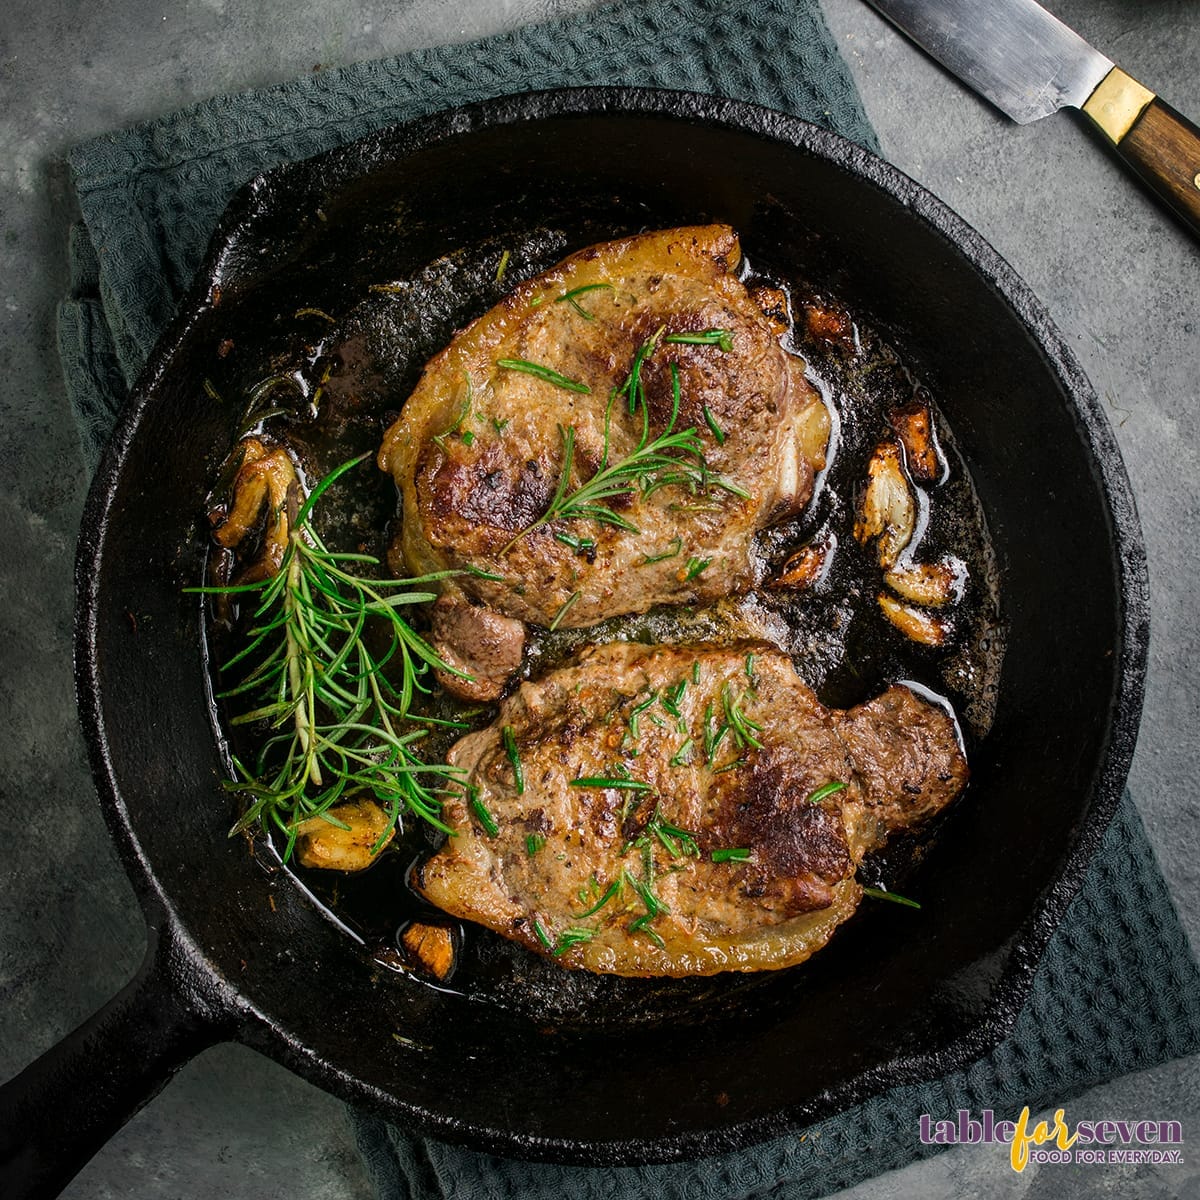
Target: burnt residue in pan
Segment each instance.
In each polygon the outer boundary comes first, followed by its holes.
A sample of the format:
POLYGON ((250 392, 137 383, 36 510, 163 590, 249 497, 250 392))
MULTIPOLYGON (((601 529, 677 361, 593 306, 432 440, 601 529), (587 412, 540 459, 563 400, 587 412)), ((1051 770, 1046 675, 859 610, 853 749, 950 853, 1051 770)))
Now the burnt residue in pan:
MULTIPOLYGON (((588 643, 618 639, 651 641, 718 640, 760 635, 790 651, 798 671, 826 705, 845 708, 869 699, 896 681, 909 681, 953 708, 969 757, 990 728, 1004 647, 997 570, 980 504, 938 404, 870 321, 804 279, 778 276, 765 261, 742 264, 748 286, 774 288, 787 299, 785 344, 803 356, 834 417, 830 461, 806 514, 761 536, 763 578, 773 578, 796 551, 809 545, 822 551, 815 584, 796 590, 769 588, 704 609, 673 608, 614 619, 586 630, 533 631, 523 667, 525 678, 546 672, 588 643), (939 649, 917 645, 883 618, 876 598, 884 586, 877 556, 854 539, 855 515, 873 448, 894 436, 891 415, 916 398, 933 413, 941 466, 936 480, 916 489, 923 520, 917 554, 925 562, 952 556, 966 566, 966 587, 952 610, 952 633, 939 649)), ((398 278, 386 271, 362 293, 341 297, 341 311, 309 305, 298 291, 291 321, 282 321, 277 344, 255 355, 215 347, 212 392, 237 412, 238 434, 253 432, 288 446, 310 482, 355 455, 375 450, 429 357, 519 281, 550 268, 574 247, 629 231, 585 222, 585 228, 486 237, 398 278)), ((455 929, 458 951, 454 973, 437 986, 476 996, 558 1025, 705 1019, 731 1011, 760 977, 641 981, 569 971, 481 928, 455 929)), ((447 922, 408 886, 413 865, 434 848, 438 834, 414 819, 371 868, 354 876, 288 866, 291 876, 385 969, 407 969, 398 939, 410 921, 447 922)), ((323 535, 329 544, 386 556, 398 503, 393 482, 367 463, 323 505, 323 535)), ((863 865, 860 879, 900 890, 937 833, 928 829, 918 838, 899 839, 863 865)), ((430 711, 483 726, 495 716, 495 705, 470 708, 437 696, 430 711)), ((228 657, 237 637, 213 624, 208 655, 214 663, 228 657)), ((427 758, 443 756, 456 734, 430 735, 423 752, 427 758)))

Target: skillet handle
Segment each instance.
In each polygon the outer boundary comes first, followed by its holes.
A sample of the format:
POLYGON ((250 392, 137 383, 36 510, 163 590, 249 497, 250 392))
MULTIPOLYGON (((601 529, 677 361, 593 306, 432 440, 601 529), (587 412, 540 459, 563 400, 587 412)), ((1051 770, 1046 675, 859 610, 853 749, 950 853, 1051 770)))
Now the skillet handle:
POLYGON ((229 1035, 227 1024, 188 982, 194 982, 168 935, 159 941, 151 929, 151 947, 135 979, 88 1020, 0 1089, 0 1195, 7 1200, 39 1200, 56 1196, 110 1137, 164 1087, 177 1070, 194 1055, 229 1035))

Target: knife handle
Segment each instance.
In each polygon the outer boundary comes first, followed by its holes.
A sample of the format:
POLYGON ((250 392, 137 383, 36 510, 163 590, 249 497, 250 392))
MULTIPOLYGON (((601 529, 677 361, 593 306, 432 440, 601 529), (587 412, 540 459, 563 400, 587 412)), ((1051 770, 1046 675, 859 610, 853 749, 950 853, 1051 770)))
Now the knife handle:
POLYGON ((1111 142, 1122 159, 1157 195, 1177 212, 1194 233, 1200 235, 1200 129, 1119 68, 1114 67, 1083 105, 1083 110, 1111 142))

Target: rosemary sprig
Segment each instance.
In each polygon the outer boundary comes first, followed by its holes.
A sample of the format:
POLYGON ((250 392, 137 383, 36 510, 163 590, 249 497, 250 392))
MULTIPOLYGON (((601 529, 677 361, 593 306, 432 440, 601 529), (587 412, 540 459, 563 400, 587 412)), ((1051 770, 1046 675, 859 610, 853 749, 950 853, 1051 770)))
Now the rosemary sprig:
POLYGON ((682 537, 677 535, 668 546, 667 551, 653 556, 645 556, 635 565, 640 567, 668 560, 679 555, 682 550, 682 537))
POLYGON ((619 878, 613 881, 594 904, 583 912, 573 914, 574 919, 583 920, 596 914, 618 893, 621 887, 621 882, 619 878))
POLYGON ((664 343, 673 344, 711 345, 717 346, 724 352, 732 351, 733 341, 733 335, 731 331, 722 329, 710 329, 702 332, 669 334, 662 339, 664 343))
POLYGON ((577 590, 561 605, 548 627, 550 631, 556 630, 565 616, 571 608, 580 598, 581 592, 577 590))
POLYGON ((724 445, 727 436, 706 404, 702 410, 705 421, 710 431, 719 445, 724 445))
POLYGON ((340 799, 362 794, 374 795, 389 819, 377 845, 382 846, 406 811, 447 832, 440 795, 448 784, 463 782, 461 770, 420 760, 413 747, 427 731, 409 727, 414 693, 430 691, 423 681, 431 667, 462 675, 443 661, 401 615, 402 608, 436 598, 433 592, 416 588, 454 573, 444 572, 405 580, 372 578, 356 572, 379 565, 372 555, 330 552, 311 523, 313 510, 327 490, 347 472, 370 456, 365 454, 338 467, 318 483, 294 517, 278 573, 257 582, 237 585, 187 588, 187 592, 257 599, 243 648, 224 664, 223 674, 240 667, 240 679, 219 693, 220 698, 245 706, 230 719, 234 725, 265 724, 272 732, 250 763, 234 757, 235 777, 224 785, 251 800, 230 835, 255 825, 278 828, 286 837, 285 861, 290 857, 300 823, 327 812, 340 799))
MULTIPOLYGON (((502 553, 539 527, 553 521, 592 520, 637 534, 640 530, 614 509, 609 501, 641 493, 646 498, 664 486, 682 486, 695 496, 713 487, 747 499, 747 491, 709 472, 702 441, 695 427, 676 430, 681 398, 678 365, 671 361, 672 408, 664 431, 652 439, 649 426, 649 406, 641 376, 644 364, 663 340, 719 345, 724 351, 732 346, 728 331, 714 330, 696 334, 664 335, 664 326, 639 346, 625 382, 611 393, 605 415, 604 446, 598 470, 572 492, 568 490, 574 468, 576 431, 573 425, 558 425, 563 447, 562 465, 556 489, 548 507, 539 519, 518 533, 503 549, 502 553), (610 463, 610 427, 613 404, 619 397, 626 397, 631 416, 641 410, 642 428, 636 447, 624 458, 610 463)), ((523 370, 577 391, 591 390, 546 368, 523 360, 499 360, 500 366, 523 370)))

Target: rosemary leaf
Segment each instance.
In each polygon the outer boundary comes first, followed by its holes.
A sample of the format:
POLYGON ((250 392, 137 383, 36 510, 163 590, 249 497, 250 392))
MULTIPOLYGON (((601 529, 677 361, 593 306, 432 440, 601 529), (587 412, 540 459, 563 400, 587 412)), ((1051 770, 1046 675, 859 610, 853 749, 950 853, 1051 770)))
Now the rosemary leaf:
POLYGON ((521 359, 510 359, 506 358, 496 361, 499 367, 525 373, 566 390, 578 393, 590 393, 591 389, 587 384, 570 378, 546 366, 521 359))
POLYGON ((920 903, 893 892, 872 887, 862 887, 863 895, 876 899, 885 900, 898 904, 916 909, 921 909, 920 903))

